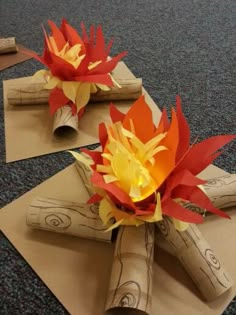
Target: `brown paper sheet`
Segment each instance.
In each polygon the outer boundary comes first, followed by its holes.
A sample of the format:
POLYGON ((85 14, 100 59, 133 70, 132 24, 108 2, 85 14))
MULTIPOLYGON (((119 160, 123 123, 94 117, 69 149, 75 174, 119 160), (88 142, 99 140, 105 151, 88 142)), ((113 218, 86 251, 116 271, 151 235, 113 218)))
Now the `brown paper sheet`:
MULTIPOLYGON (((52 135, 53 118, 49 113, 48 105, 39 105, 29 106, 29 105, 17 107, 9 106, 7 100, 7 92, 11 85, 20 82, 25 83, 26 79, 22 78, 20 79, 8 80, 3 82, 4 96, 5 134, 6 152, 6 161, 10 162, 42 155, 74 148, 98 142, 97 132, 99 123, 103 121, 109 121, 109 102, 106 103, 90 104, 86 106, 86 111, 79 123, 79 133, 77 137, 63 138, 59 138, 52 135), (18 141, 15 140, 17 134, 18 141)), ((115 78, 134 78, 134 76, 122 61, 116 68, 113 74, 115 78)), ((154 119, 156 123, 159 118, 160 112, 156 105, 145 90, 146 100, 154 113, 154 119)), ((126 112, 134 101, 113 102, 121 111, 126 112)))
POLYGON ((32 58, 31 56, 27 55, 22 52, 24 50, 29 50, 22 45, 19 44, 17 45, 18 51, 17 53, 12 53, 4 54, 0 55, 0 71, 1 71, 16 64, 23 62, 32 58))
MULTIPOLYGON (((105 304, 108 290, 113 257, 113 245, 61 234, 37 230, 32 231, 26 225, 25 220, 28 207, 35 197, 41 196, 77 202, 86 202, 89 197, 88 193, 78 175, 75 165, 72 165, 51 178, 7 206, 0 211, 0 228, 29 263, 36 272, 72 315, 82 314, 87 315, 104 315, 105 304), (47 256, 47 263, 44 262, 47 256)), ((236 292, 235 286, 215 301, 210 303, 205 303, 191 279, 176 258, 155 247, 154 254, 152 304, 150 315, 162 314, 171 315, 178 313, 182 315, 220 315, 232 299, 236 292)), ((228 213, 232 216, 231 220, 222 219, 215 216, 209 216, 199 228, 207 240, 223 260, 225 267, 236 283, 236 271, 235 264, 236 208, 228 213)), ((212 166, 202 174, 202 178, 210 178, 225 175, 224 171, 212 166)), ((123 310, 115 313, 126 315, 130 312, 123 310)), ((111 311, 106 314, 113 315, 111 311)))
POLYGON ((123 310, 127 308, 134 309, 137 314, 150 314, 152 295, 152 275, 154 246, 154 224, 146 224, 138 227, 132 226, 121 226, 118 233, 113 261, 109 287, 105 309, 108 310, 116 309, 122 307, 123 310))

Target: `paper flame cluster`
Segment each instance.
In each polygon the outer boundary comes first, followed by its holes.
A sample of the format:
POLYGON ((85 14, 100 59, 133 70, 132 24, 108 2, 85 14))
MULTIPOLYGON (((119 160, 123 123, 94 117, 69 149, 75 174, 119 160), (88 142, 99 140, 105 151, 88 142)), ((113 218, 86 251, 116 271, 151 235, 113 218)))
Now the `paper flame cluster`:
POLYGON ((49 36, 43 28, 44 33, 45 45, 42 57, 34 53, 31 55, 48 68, 48 70, 41 70, 36 73, 42 75, 47 81, 45 88, 51 90, 49 101, 50 109, 52 115, 59 108, 67 104, 71 104, 73 115, 83 111, 84 106, 88 103, 91 93, 95 93, 98 89, 109 90, 111 86, 118 85, 110 73, 116 66, 120 59, 125 56, 128 52, 123 52, 114 57, 109 56, 113 41, 111 40, 106 46, 105 42, 102 27, 98 26, 96 30, 93 24, 90 28, 89 36, 83 23, 81 23, 82 36, 69 24, 63 19, 59 29, 53 21, 48 21, 51 31, 49 36))
MULTIPOLYGON (((103 123, 99 125, 99 135, 102 151, 91 151, 84 149, 83 151, 91 157, 93 162, 90 166, 92 170, 91 182, 96 190, 96 194, 88 202, 100 202, 99 213, 104 224, 111 224, 109 230, 120 225, 139 225, 145 222, 153 222, 161 220, 163 215, 171 217, 177 229, 182 230, 186 229, 189 223, 199 223, 203 222, 203 216, 183 207, 183 202, 189 201, 213 213, 223 217, 230 218, 224 212, 214 207, 210 200, 199 186, 206 182, 196 176, 209 165, 222 152, 215 152, 236 137, 232 135, 223 135, 215 136, 198 143, 190 144, 190 130, 181 108, 180 97, 176 98, 176 109, 172 109, 170 122, 168 119, 166 110, 163 110, 160 122, 155 127, 152 117, 152 113, 143 96, 132 105, 127 114, 120 113, 113 104, 110 108, 111 124, 107 126, 103 123)), ((81 155, 74 153, 76 158, 87 163, 81 155)))

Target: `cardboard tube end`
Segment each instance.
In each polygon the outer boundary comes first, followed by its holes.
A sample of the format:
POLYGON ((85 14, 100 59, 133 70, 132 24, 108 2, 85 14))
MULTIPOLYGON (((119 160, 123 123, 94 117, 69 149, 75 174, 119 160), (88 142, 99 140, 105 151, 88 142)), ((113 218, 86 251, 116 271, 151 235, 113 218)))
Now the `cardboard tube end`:
POLYGON ((61 126, 57 127, 54 131, 54 136, 59 137, 57 138, 62 138, 66 136, 67 137, 71 138, 77 136, 78 134, 78 130, 71 126, 70 126, 64 125, 66 126, 61 126))

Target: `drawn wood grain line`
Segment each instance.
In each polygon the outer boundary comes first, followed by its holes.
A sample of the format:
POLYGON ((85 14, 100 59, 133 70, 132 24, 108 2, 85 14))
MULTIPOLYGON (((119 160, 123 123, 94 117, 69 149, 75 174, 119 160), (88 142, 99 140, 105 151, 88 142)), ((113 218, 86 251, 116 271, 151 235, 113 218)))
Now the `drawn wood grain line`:
MULTIPOLYGON (((93 216, 93 217, 86 215, 88 214, 83 213, 80 211, 76 209, 70 207, 64 206, 42 206, 38 207, 40 206, 31 205, 30 207, 33 208, 38 208, 46 210, 55 209, 65 209, 73 211, 86 218, 93 220, 98 220, 98 216, 93 216)), ((50 211, 49 212, 45 212, 45 213, 49 213, 50 211)))
POLYGON ((211 279, 207 273, 200 267, 201 272, 208 278, 208 280, 214 288, 215 288, 215 287, 211 279))

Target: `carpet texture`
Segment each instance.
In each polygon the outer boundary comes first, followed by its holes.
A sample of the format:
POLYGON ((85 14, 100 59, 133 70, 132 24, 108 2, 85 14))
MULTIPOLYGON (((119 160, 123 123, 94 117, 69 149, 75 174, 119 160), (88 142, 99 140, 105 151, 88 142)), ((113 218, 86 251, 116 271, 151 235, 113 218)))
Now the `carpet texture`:
MULTIPOLYGON (((107 38, 115 37, 113 54, 127 49, 129 53, 124 61, 137 77, 142 77, 144 86, 162 110, 164 105, 169 109, 174 102, 176 94, 181 94, 184 112, 191 126, 192 139, 235 132, 236 126, 235 102, 236 96, 235 80, 236 76, 235 58, 236 54, 236 41, 235 37, 236 21, 236 0, 230 0, 125 0, 94 0, 80 1, 72 0, 48 1, 40 0, 36 1, 26 0, 18 1, 14 0, 0 2, 0 36, 6 37, 15 36, 18 42, 40 53, 43 46, 41 24, 46 24, 47 20, 51 19, 59 23, 63 16, 77 29, 82 20, 87 25, 101 23, 107 38)), ((34 274, 30 267, 24 262, 4 236, 0 234, 0 315, 41 314, 68 314, 52 294, 34 274)), ((0 208, 9 203, 73 162, 71 156, 63 152, 12 163, 5 164, 4 122, 1 85, 0 98, 0 208)), ((43 67, 33 59, 0 72, 0 80, 32 75, 35 71, 43 67)), ((225 153, 214 163, 228 172, 235 172, 235 142, 226 147, 225 153)), ((235 300, 225 311, 224 315, 236 314, 235 300)))

